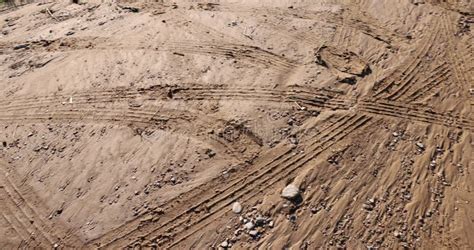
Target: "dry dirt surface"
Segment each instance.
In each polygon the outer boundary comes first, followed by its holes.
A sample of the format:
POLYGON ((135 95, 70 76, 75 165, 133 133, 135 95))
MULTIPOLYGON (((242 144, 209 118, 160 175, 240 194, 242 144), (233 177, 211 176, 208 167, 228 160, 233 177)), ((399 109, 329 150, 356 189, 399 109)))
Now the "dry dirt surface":
POLYGON ((472 1, 400 0, 262 0, 82 1, 78 5, 68 1, 36 1, 0 8, 0 248, 58 248, 248 249, 389 248, 474 249, 474 168, 471 132, 474 128, 473 45, 474 10, 472 1))

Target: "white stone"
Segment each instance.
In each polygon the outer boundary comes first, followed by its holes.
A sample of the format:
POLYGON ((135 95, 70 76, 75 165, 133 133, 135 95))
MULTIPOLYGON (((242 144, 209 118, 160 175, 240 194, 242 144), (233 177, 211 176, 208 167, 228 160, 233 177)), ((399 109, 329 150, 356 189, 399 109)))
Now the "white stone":
POLYGON ((244 227, 244 228, 248 230, 252 230, 254 228, 254 224, 251 222, 249 222, 245 224, 244 227))
POLYGON ((281 196, 284 198, 289 199, 294 199, 298 197, 300 193, 299 188, 294 185, 295 184, 291 184, 287 186, 282 190, 282 192, 281 196))
POLYGON ((220 246, 224 248, 227 248, 229 245, 227 241, 223 241, 220 246))
POLYGON ((232 206, 232 211, 237 214, 238 214, 242 211, 242 207, 240 203, 238 202, 234 202, 232 206))

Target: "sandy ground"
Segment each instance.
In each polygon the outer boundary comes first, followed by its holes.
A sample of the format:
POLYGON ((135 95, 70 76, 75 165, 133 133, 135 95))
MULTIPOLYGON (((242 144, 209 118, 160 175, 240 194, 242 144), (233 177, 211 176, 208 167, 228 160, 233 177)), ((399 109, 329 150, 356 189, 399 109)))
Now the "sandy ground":
POLYGON ((82 1, 80 5, 65 1, 39 1, 14 8, 3 6, 0 15, 0 243, 2 249, 25 248, 115 248, 196 249, 221 248, 248 249, 387 248, 474 249, 474 169, 471 132, 474 128, 473 105, 473 38, 474 8, 471 1, 370 0, 292 1, 288 0, 162 1, 82 1), (289 197, 282 197, 282 190, 289 185, 295 190, 289 197))

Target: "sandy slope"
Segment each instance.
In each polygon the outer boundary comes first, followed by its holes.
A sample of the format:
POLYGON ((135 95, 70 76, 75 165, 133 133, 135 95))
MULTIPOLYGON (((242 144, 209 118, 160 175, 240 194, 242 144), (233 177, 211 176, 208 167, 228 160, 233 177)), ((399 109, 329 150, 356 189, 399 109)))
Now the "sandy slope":
POLYGON ((0 12, 0 242, 1 248, 40 247, 118 248, 138 246, 181 249, 225 248, 392 248, 405 247, 470 249, 474 247, 473 170, 471 132, 474 128, 473 105, 473 8, 468 1, 393 1, 389 0, 331 1, 247 1, 86 1, 80 5, 62 1, 32 3, 0 12), (288 184, 294 184, 300 191, 298 199, 288 200, 281 197, 281 191, 288 184), (244 208, 237 214, 231 210, 236 201, 244 208))

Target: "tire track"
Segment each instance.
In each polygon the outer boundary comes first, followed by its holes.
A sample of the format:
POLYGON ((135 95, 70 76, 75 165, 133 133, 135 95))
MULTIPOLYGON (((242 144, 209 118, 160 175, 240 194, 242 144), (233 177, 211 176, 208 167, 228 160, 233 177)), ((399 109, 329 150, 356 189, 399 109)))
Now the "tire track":
POLYGON ((282 71, 290 70, 298 66, 298 64, 286 58, 269 51, 259 48, 261 47, 241 44, 217 44, 193 42, 167 42, 161 47, 156 47, 155 50, 176 51, 183 53, 205 54, 212 55, 217 55, 240 59, 247 59, 262 65, 279 69, 282 71))
MULTIPOLYGON (((88 106, 77 105, 73 108, 61 107, 50 107, 49 111, 35 110, 33 114, 25 114, 21 112, 14 114, 4 113, 0 112, 0 122, 63 122, 68 121, 92 123, 102 122, 109 123, 115 123, 120 125, 127 124, 132 124, 150 126, 160 129, 165 129, 170 121, 173 122, 173 130, 185 130, 177 125, 178 121, 183 121, 184 126, 189 125, 195 127, 203 127, 208 128, 220 123, 219 121, 206 116, 199 116, 189 111, 163 110, 149 109, 138 109, 120 108, 116 109, 110 108, 96 108, 88 106)), ((224 139, 217 136, 203 136, 198 138, 210 144, 217 145, 224 148, 228 153, 226 153, 235 159, 242 160, 234 147, 224 139)), ((34 107, 28 106, 25 110, 29 110, 34 107)), ((192 130, 190 136, 195 136, 192 130)))
POLYGON ((470 119, 436 112, 429 110, 422 110, 414 106, 408 106, 401 103, 390 102, 381 100, 377 101, 365 100, 359 103, 357 108, 358 110, 372 114, 395 118, 400 118, 424 123, 441 125, 448 127, 453 127, 461 129, 466 129, 470 130, 474 129, 474 122, 470 119))
MULTIPOLYGON (((341 139, 351 131, 356 128, 360 127, 372 118, 356 115, 344 116, 334 123, 328 126, 319 134, 311 139, 313 142, 309 148, 314 150, 304 150, 311 153, 310 155, 296 156, 290 154, 291 150, 273 158, 269 163, 253 165, 249 174, 242 177, 233 182, 222 190, 204 199, 197 204, 176 214, 170 219, 160 225, 146 224, 124 235, 117 237, 106 243, 103 240, 101 247, 113 248, 127 245, 129 240, 137 237, 144 238, 151 238, 155 235, 166 233, 177 230, 182 226, 189 229, 188 221, 193 220, 193 225, 199 224, 203 220, 220 211, 238 197, 248 194, 255 186, 260 186, 280 178, 284 178, 289 173, 299 168, 305 163, 337 141, 341 139), (194 213, 204 207, 208 213, 194 213)), ((184 230, 179 233, 183 234, 184 230)))
POLYGON ((446 63, 443 63, 438 70, 440 73, 433 74, 426 78, 423 82, 427 82, 427 83, 416 89, 412 91, 406 95, 400 98, 401 101, 407 101, 408 103, 416 101, 426 97, 426 96, 431 95, 434 90, 439 89, 441 84, 446 81, 452 76, 452 72, 449 68, 446 63))
MULTIPOLYGON (((277 17, 283 17, 291 19, 296 18, 310 20, 321 20, 321 18, 325 19, 340 26, 347 26, 382 42, 398 47, 402 44, 407 44, 409 39, 395 32, 388 30, 381 26, 373 25, 379 21, 364 14, 356 4, 343 4, 346 8, 341 19, 341 16, 334 17, 334 15, 324 16, 328 13, 307 10, 303 8, 287 9, 281 9, 277 7, 268 6, 262 7, 256 7, 250 8, 244 5, 234 4, 219 3, 213 11, 228 12, 239 12, 252 13, 256 16, 265 14, 277 17)), ((321 42, 319 41, 315 42, 314 36, 306 36, 302 34, 299 34, 292 37, 299 39, 300 42, 303 42, 312 47, 321 42)), ((278 30, 281 35, 285 35, 289 31, 281 28, 282 24, 278 23, 270 23, 272 29, 278 30)), ((342 3, 333 3, 337 5, 342 3)))
MULTIPOLYGON (((469 78, 465 72, 470 72, 465 69, 462 57, 458 57, 456 51, 456 45, 452 39, 452 37, 457 33, 453 29, 451 23, 448 13, 444 12, 441 16, 441 21, 443 28, 444 34, 446 38, 448 44, 447 49, 447 55, 451 65, 452 65, 452 70, 454 71, 454 75, 457 81, 456 82, 461 92, 461 96, 466 97, 468 96, 468 88, 470 88, 469 78)), ((465 53, 469 53, 469 51, 460 51, 465 53)))
MULTIPOLYGON (((193 101, 210 100, 228 100, 265 101, 279 103, 284 102, 291 103, 295 102, 311 108, 339 110, 347 110, 353 107, 360 109, 372 114, 397 117, 403 114, 403 118, 425 123, 433 122, 440 125, 451 127, 472 128, 472 121, 448 114, 444 114, 431 111, 421 110, 419 106, 409 105, 394 101, 372 100, 346 100, 334 93, 323 91, 316 93, 304 89, 300 90, 296 89, 281 90, 252 88, 192 87, 163 90, 154 88, 147 90, 128 90, 95 92, 95 94, 79 93, 74 96, 74 104, 56 107, 54 112, 41 111, 42 116, 37 116, 36 120, 61 119, 61 114, 65 115, 62 119, 67 119, 91 121, 98 120, 114 122, 121 122, 116 118, 121 116, 121 121, 148 124, 167 120, 171 117, 152 117, 157 111, 143 108, 122 108, 118 110, 101 110, 101 108, 95 108, 88 110, 88 106, 98 103, 113 103, 130 99, 144 97, 150 100, 158 97, 167 100, 165 96, 171 91, 173 100, 193 101), (69 111, 75 113, 64 113, 69 111), (404 113, 400 114, 401 109, 404 113)), ((20 98, 16 100, 4 100, 0 113, 33 109, 48 108, 52 105, 60 105, 57 95, 30 99, 20 98)), ((447 70, 441 65, 438 70, 432 73, 427 79, 434 75, 438 75, 420 89, 413 92, 405 97, 410 100, 415 100, 442 80, 447 79, 448 75, 442 75, 447 70)), ((183 113, 177 116, 189 120, 198 118, 190 113, 183 113)), ((3 120, 22 120, 22 116, 18 117, 4 117, 3 120)), ((35 119, 30 116, 23 116, 24 119, 35 119)), ((209 120, 206 126, 217 122, 209 120)), ((68 95, 63 95, 60 99, 66 99, 68 95)))
POLYGON ((423 57, 427 54, 434 45, 434 42, 439 33, 439 22, 435 22, 433 26, 435 26, 434 31, 430 30, 427 38, 421 40, 421 46, 417 48, 417 51, 414 57, 410 57, 407 62, 402 64, 406 66, 402 69, 397 69, 387 77, 379 81, 381 86, 374 86, 374 92, 372 96, 378 99, 383 98, 387 95, 386 93, 395 86, 393 85, 399 86, 398 91, 399 89, 410 82, 406 80, 412 79, 420 70, 420 65, 423 61, 423 57))
POLYGON ((2 212, 5 218, 9 217, 11 219, 7 220, 10 224, 19 234, 21 238, 27 242, 37 242, 37 244, 45 247, 47 246, 51 246, 54 244, 52 239, 42 230, 34 223, 31 223, 31 217, 28 216, 22 208, 22 203, 12 197, 12 195, 7 189, 2 179, 2 185, 4 185, 0 190, 0 194, 2 212))
POLYGON ((345 3, 346 8, 344 14, 345 23, 353 29, 357 30, 362 33, 374 39, 385 43, 397 48, 403 45, 408 44, 410 39, 403 35, 387 29, 382 25, 375 25, 381 22, 380 21, 364 12, 360 7, 360 3, 354 3, 349 1, 349 3, 345 3))
POLYGON ((306 90, 294 90, 290 89, 286 90, 264 89, 257 88, 243 89, 232 88, 228 89, 221 89, 202 87, 195 88, 191 88, 178 91, 173 97, 174 99, 193 100, 218 100, 222 99, 229 100, 263 100, 271 102, 298 102, 313 107, 321 108, 340 109, 349 109, 356 100, 349 100, 339 99, 337 94, 332 93, 321 90, 317 90, 321 92, 313 92, 306 90))
POLYGON ((0 43, 0 53, 19 53, 23 50, 13 50, 14 46, 19 43, 28 44, 30 50, 45 52, 61 52, 85 50, 137 50, 160 51, 174 53, 178 55, 185 55, 182 53, 220 56, 245 60, 249 61, 285 72, 298 66, 299 64, 287 58, 261 48, 257 46, 242 44, 225 42, 218 44, 214 42, 184 42, 168 41, 163 43, 158 46, 153 46, 149 47, 114 43, 101 38, 63 38, 54 40, 44 40, 29 42, 8 42, 0 43))
POLYGON ((9 177, 12 173, 7 174, 3 169, 3 163, 0 163, 0 187, 1 210, 7 220, 9 216, 10 218, 9 222, 26 242, 32 241, 37 242, 41 248, 47 248, 51 247, 56 243, 60 243, 61 245, 70 247, 83 245, 83 242, 77 237, 68 233, 64 225, 59 223, 46 222, 42 217, 38 211, 39 208, 45 210, 44 208, 40 208, 41 204, 35 196, 34 198, 29 188, 26 196, 22 194, 23 192, 11 181, 9 177), (30 204, 34 200, 35 205, 30 204))
POLYGON ((0 102, 0 106, 3 106, 0 112, 15 111, 23 110, 33 108, 47 107, 50 105, 55 105, 62 104, 66 107, 70 105, 82 105, 100 103, 110 103, 129 100, 134 98, 146 100, 155 100, 158 98, 164 100, 183 100, 187 101, 198 100, 259 100, 279 103, 282 102, 297 102, 319 108, 344 109, 348 109, 356 101, 350 99, 344 100, 337 97, 340 93, 323 90, 314 90, 314 91, 302 89, 276 89, 254 88, 238 88, 208 87, 164 87, 145 89, 123 89, 96 91, 86 91, 57 95, 52 95, 36 97, 20 97, 13 99, 5 99, 0 102), (72 98, 72 103, 67 102, 68 98, 72 98))
MULTIPOLYGON (((275 32, 280 36, 299 43, 304 43, 307 47, 312 48, 320 46, 322 41, 320 36, 306 32, 301 32, 295 33, 288 29, 288 23, 293 19, 315 20, 328 19, 327 13, 321 12, 315 12, 301 9, 295 10, 271 6, 262 7, 260 6, 254 6, 250 7, 246 5, 230 3, 223 3, 221 2, 211 10, 198 8, 194 11, 232 12, 235 13, 244 13, 252 15, 260 25, 264 26, 266 30, 271 30, 275 32), (274 17, 271 19, 266 17, 268 16, 274 17), (265 18, 259 18, 263 16, 265 18)), ((198 5, 206 2, 197 1, 198 5)), ((207 29, 216 32, 211 27, 207 29)), ((197 3, 194 0, 193 3, 197 3)))
MULTIPOLYGON (((27 227, 25 227, 14 212, 12 212, 10 207, 6 203, 10 204, 9 198, 5 193, 4 188, 0 186, 0 215, 1 213, 3 219, 7 222, 16 233, 19 238, 29 246, 30 242, 35 240, 36 239, 32 238, 31 232, 27 230, 27 227)), ((41 242, 40 241, 37 245, 41 244, 41 242)))
POLYGON ((259 183, 256 184, 254 188, 249 188, 240 194, 234 195, 226 202, 216 209, 216 214, 212 217, 212 211, 203 218, 199 220, 194 229, 189 232, 190 227, 186 225, 185 229, 179 233, 185 235, 173 241, 168 247, 174 247, 197 232, 203 230, 216 219, 228 213, 225 209, 238 199, 239 199, 243 202, 248 201, 255 196, 251 192, 258 188, 261 190, 266 187, 274 185, 285 178, 289 176, 297 170, 305 166, 309 162, 323 152, 343 139, 350 134, 364 126, 368 126, 368 124, 372 118, 370 117, 366 117, 362 115, 351 121, 351 123, 341 128, 334 128, 337 133, 332 132, 324 135, 319 139, 324 141, 318 145, 312 144, 308 149, 311 153, 307 155, 304 155, 287 163, 274 172, 271 172, 272 176, 270 176, 259 183))
MULTIPOLYGON (((442 65, 436 67, 431 71, 429 76, 424 78, 425 79, 421 80, 419 79, 423 76, 420 74, 413 74, 406 82, 406 83, 399 88, 394 92, 387 96, 387 99, 392 100, 397 100, 403 97, 409 90, 415 86, 417 82, 426 82, 431 80, 429 79, 435 78, 441 76, 443 76, 443 73, 449 73, 449 70, 446 70, 446 64, 442 64, 442 65), (414 84, 410 84, 413 83, 414 81, 414 84)), ((422 66, 419 70, 427 71, 426 66, 422 66)))
MULTIPOLYGON (((198 210, 207 202, 216 196, 207 198, 203 200, 198 198, 209 193, 209 191, 215 188, 222 181, 220 177, 212 179, 211 181, 205 183, 201 186, 188 192, 165 203, 162 208, 167 212, 163 215, 168 217, 176 216, 176 213, 182 215, 186 213, 193 213, 198 210), (191 203, 191 200, 198 199, 199 204, 193 206, 188 208, 182 206, 182 209, 186 209, 185 212, 176 210, 175 206, 179 204, 183 199, 191 203)), ((127 245, 127 238, 134 234, 139 234, 138 230, 143 230, 152 226, 149 224, 145 224, 146 220, 142 220, 142 217, 145 217, 151 213, 147 213, 142 216, 124 224, 116 229, 111 231, 100 237, 89 242, 88 245, 102 248, 113 244, 117 245, 119 240, 123 245, 127 245)), ((286 147, 281 147, 276 149, 272 149, 271 152, 278 150, 278 157, 272 157, 270 162, 265 164, 271 164, 275 162, 279 162, 280 160, 293 152, 292 148, 286 147)), ((232 185, 237 185, 241 179, 234 180, 232 185)), ((248 171, 248 169, 243 169, 243 171, 248 171)))

